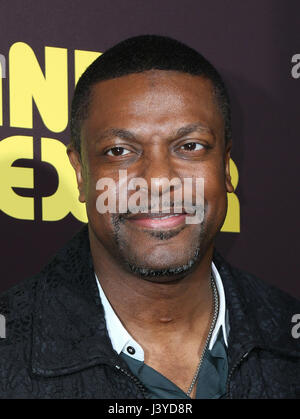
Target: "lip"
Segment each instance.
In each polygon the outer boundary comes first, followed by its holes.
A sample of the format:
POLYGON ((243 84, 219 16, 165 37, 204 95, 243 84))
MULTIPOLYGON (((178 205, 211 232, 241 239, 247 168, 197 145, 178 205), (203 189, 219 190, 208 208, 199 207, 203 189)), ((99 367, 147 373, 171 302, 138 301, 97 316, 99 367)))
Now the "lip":
POLYGON ((177 227, 182 224, 185 223, 185 219, 188 214, 184 213, 182 214, 169 214, 153 215, 152 213, 150 217, 147 213, 137 217, 128 218, 128 221, 136 225, 150 229, 168 229, 172 228, 177 227))

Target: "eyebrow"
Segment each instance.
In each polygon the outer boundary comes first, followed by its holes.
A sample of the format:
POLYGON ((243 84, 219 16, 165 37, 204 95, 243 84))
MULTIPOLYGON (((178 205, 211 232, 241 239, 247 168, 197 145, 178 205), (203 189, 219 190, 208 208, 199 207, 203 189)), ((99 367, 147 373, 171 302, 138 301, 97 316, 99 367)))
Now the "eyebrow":
POLYGON ((116 128, 112 128, 101 132, 99 136, 97 136, 97 141, 99 141, 108 137, 118 137, 123 139, 132 140, 136 139, 135 135, 131 132, 127 130, 116 128))
MULTIPOLYGON (((197 131, 203 133, 209 133, 215 138, 214 132, 210 128, 205 126, 200 123, 192 123, 194 124, 189 124, 178 129, 175 133, 170 136, 173 138, 178 139, 184 136, 192 133, 197 131)), ((97 141, 99 141, 109 137, 116 137, 127 140, 135 140, 136 137, 133 132, 124 129, 116 128, 111 128, 99 133, 101 134, 97 137, 97 141)))
POLYGON ((178 129, 175 135, 176 138, 179 138, 197 131, 203 133, 208 133, 212 135, 215 137, 214 133, 210 128, 205 126, 200 123, 193 123, 195 124, 190 124, 185 126, 178 129))

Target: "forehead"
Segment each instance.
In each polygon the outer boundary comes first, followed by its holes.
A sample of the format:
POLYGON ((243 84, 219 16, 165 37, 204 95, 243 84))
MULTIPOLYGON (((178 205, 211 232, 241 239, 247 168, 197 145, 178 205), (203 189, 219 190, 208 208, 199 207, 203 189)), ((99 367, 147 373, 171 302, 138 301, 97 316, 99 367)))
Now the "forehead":
POLYGON ((216 101, 211 81, 198 76, 172 71, 151 70, 146 72, 128 75, 95 84, 92 89, 88 115, 82 126, 84 136, 94 135, 98 131, 115 127, 144 132, 149 132, 153 130, 164 132, 175 128, 174 124, 179 127, 188 124, 199 122, 214 131, 223 131, 223 119, 216 101))

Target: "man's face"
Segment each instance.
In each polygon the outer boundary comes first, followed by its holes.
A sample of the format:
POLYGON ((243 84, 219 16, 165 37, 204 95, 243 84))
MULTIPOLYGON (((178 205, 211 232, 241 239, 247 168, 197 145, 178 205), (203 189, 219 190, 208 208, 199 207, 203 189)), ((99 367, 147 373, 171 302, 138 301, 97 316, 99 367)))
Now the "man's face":
MULTIPOLYGON (((214 96, 211 82, 201 77, 172 71, 158 71, 154 70, 100 82, 93 87, 88 117, 83 123, 81 133, 81 162, 74 151, 69 153, 77 174, 81 202, 86 202, 90 231, 99 246, 126 269, 150 280, 166 281, 176 274, 188 272, 197 264, 212 245, 213 239, 223 224, 227 208, 227 191, 232 192, 229 173, 229 158, 230 146, 225 147, 224 138, 224 122, 214 96), (128 181, 133 178, 143 178, 147 183, 150 198, 151 192, 151 179, 168 178, 180 178, 183 184, 184 178, 204 178, 205 219, 199 224, 187 224, 185 213, 161 220, 160 214, 149 215, 144 213, 133 214, 129 212, 125 214, 100 214, 96 207, 96 199, 103 191, 96 190, 96 183, 101 178, 112 178, 118 186, 119 170, 127 170, 128 181)), ((174 201, 174 191, 171 190, 170 199, 171 208, 174 201)), ((136 191, 128 191, 128 197, 136 191)), ((164 195, 163 186, 160 192, 164 195)))

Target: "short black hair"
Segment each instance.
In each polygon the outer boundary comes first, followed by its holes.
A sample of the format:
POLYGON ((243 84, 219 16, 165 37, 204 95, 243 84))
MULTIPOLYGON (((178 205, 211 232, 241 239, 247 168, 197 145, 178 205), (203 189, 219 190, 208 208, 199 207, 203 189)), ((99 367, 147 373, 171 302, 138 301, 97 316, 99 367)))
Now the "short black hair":
POLYGON ((158 70, 175 71, 203 77, 210 80, 213 85, 215 95, 222 114, 224 118, 225 134, 225 144, 231 139, 231 113, 229 97, 224 83, 219 73, 211 63, 197 51, 178 41, 168 37, 156 35, 143 35, 132 37, 121 42, 109 49, 97 58, 86 70, 81 76, 76 86, 72 102, 71 111, 71 143, 80 154, 81 148, 81 142, 80 135, 82 122, 88 117, 89 105, 91 96, 92 86, 98 82, 136 73, 140 73, 151 70, 158 70))

